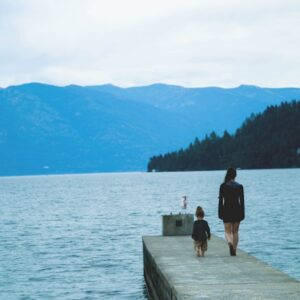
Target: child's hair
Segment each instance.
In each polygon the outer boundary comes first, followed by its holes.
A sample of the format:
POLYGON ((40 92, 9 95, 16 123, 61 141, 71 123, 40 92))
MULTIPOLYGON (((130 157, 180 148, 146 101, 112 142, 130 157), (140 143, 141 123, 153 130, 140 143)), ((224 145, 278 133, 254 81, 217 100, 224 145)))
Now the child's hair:
POLYGON ((195 213, 196 217, 198 217, 203 218, 205 214, 203 209, 201 209, 203 208, 199 206, 196 208, 196 212, 195 213))

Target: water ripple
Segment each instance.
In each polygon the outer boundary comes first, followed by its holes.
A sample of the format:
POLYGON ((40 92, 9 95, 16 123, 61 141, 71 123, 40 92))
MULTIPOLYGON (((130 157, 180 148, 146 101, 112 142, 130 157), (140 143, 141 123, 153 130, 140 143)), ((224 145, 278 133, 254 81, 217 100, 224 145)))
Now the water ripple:
MULTIPOLYGON (((217 192, 225 172, 209 172, 163 173, 149 174, 145 173, 72 175, 0 178, 0 214, 0 294, 3 299, 137 299, 146 299, 146 290, 143 278, 143 258, 141 240, 141 235, 161 235, 161 214, 180 212, 180 200, 182 195, 188 195, 188 211, 193 213, 197 205, 203 206, 214 235, 223 236, 223 225, 217 218, 217 192)), ((300 243, 300 218, 299 187, 300 169, 280 170, 240 171, 238 180, 244 184, 246 199, 246 220, 241 224, 240 247, 277 268, 295 277, 300 279, 300 261, 299 257, 300 243)))

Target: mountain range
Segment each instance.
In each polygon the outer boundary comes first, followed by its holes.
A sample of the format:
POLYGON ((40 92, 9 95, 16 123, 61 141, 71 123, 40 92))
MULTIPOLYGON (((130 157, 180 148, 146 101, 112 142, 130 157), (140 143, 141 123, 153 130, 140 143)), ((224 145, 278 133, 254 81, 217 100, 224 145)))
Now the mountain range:
POLYGON ((268 106, 295 99, 300 99, 300 88, 265 88, 243 85, 236 88, 220 88, 216 87, 192 88, 162 84, 156 84, 142 87, 122 88, 113 85, 83 86, 72 85, 61 87, 38 83, 30 83, 0 89, 0 175, 48 174, 90 172, 135 171, 144 171, 151 156, 184 147, 197 137, 201 138, 213 131, 220 134, 225 130, 233 133, 250 114, 261 112, 268 106))

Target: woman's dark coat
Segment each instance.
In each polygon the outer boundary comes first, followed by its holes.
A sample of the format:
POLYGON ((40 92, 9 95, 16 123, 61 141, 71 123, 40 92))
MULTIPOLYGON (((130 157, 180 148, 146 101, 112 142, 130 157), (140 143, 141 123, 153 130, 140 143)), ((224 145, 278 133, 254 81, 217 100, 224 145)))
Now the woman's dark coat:
POLYGON ((224 223, 228 223, 239 222, 243 220, 245 216, 244 197, 244 193, 242 185, 234 181, 229 181, 229 182, 221 184, 219 194, 219 206, 218 210, 219 218, 223 220, 224 223))

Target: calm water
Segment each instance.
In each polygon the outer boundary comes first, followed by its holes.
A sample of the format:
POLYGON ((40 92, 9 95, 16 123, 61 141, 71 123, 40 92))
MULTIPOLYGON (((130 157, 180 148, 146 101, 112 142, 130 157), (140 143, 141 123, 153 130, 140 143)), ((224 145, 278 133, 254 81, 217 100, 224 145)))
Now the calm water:
MULTIPOLYGON (((179 212, 181 195, 187 195, 188 199, 189 213, 198 205, 204 206, 206 217, 215 235, 223 236, 223 225, 217 218, 217 200, 219 184, 223 181, 224 172, 215 172, 98 174, 0 178, 0 299, 146 299, 143 275, 141 235, 161 235, 161 214, 179 212)), ((239 171, 237 181, 244 183, 246 207, 246 220, 241 224, 240 247, 277 268, 300 280, 300 168, 291 170, 267 170, 239 171)))

